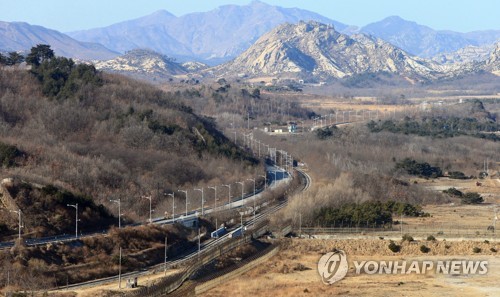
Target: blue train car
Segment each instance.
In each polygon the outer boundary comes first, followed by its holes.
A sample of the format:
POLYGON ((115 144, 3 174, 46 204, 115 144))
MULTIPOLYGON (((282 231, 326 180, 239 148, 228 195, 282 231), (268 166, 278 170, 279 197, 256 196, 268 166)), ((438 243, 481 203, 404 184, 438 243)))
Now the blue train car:
POLYGON ((211 238, 218 238, 227 233, 227 231, 225 227, 222 227, 212 232, 211 233, 211 238))

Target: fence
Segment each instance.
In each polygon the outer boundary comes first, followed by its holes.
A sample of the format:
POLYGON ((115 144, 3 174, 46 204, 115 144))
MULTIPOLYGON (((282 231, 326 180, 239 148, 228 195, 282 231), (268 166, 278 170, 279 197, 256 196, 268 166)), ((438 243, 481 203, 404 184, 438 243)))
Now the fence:
POLYGON ((296 233, 302 235, 318 235, 322 234, 331 235, 343 235, 352 234, 377 236, 399 236, 403 234, 409 234, 413 236, 425 236, 432 235, 437 237, 448 238, 497 238, 497 235, 494 229, 486 227, 470 226, 444 225, 419 225, 411 226, 410 226, 382 228, 362 228, 358 227, 342 228, 323 228, 319 227, 315 228, 303 228, 295 229, 296 233))

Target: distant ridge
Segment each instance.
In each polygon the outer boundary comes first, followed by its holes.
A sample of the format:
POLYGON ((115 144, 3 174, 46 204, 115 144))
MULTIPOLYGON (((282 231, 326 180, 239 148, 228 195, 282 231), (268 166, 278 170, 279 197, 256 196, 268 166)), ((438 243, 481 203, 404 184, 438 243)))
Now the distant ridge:
POLYGON ((119 53, 109 50, 100 44, 78 41, 60 32, 39 26, 32 25, 22 22, 4 22, 0 21, 0 50, 5 51, 28 51, 32 47, 38 44, 46 44, 50 45, 57 55, 78 59, 91 60, 101 60, 110 59, 116 57, 119 53))
POLYGON ((148 48, 160 53, 186 60, 194 58, 201 61, 226 61, 239 55, 264 33, 283 23, 296 23, 302 20, 313 20, 334 25, 338 30, 347 29, 347 25, 327 18, 316 13, 296 8, 285 8, 274 6, 258 1, 254 1, 247 5, 225 5, 207 12, 193 13, 177 17, 165 11, 158 11, 150 15, 137 19, 115 24, 107 27, 67 33, 75 39, 102 44, 109 48, 121 53, 136 48, 148 48))

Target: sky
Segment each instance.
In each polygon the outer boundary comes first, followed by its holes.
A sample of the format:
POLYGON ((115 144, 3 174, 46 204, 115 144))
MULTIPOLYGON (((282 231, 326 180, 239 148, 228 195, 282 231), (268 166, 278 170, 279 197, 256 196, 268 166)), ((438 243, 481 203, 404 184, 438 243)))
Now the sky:
MULTIPOLYGON (((263 0, 261 1, 273 5, 285 7, 296 7, 316 12, 329 18, 349 25, 362 26, 382 19, 388 16, 397 15, 405 19, 412 21, 440 30, 450 30, 462 32, 491 29, 500 30, 500 18, 498 14, 500 10, 500 1, 495 0, 350 0, 263 0)), ((162 9, 179 16, 192 12, 208 11, 227 4, 245 5, 250 4, 251 0, 125 0, 0 0, 0 21, 21 21, 65 32, 108 26, 114 23, 144 16, 162 9)))

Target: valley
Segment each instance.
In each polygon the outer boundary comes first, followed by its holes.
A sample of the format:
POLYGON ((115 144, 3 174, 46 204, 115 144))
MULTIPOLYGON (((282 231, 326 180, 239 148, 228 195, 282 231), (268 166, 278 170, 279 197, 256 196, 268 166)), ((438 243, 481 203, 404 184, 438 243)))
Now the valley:
MULTIPOLYGON (((435 29, 388 12, 404 4, 383 8, 383 18, 373 10, 366 25, 353 25, 352 15, 362 16, 363 5, 342 12, 346 22, 334 20, 330 3, 324 6, 324 15, 305 9, 318 3, 302 3, 298 9, 256 1, 218 6, 207 2, 178 15, 164 9, 172 4, 145 3, 126 19, 105 18, 110 24, 98 26, 80 5, 73 21, 89 21, 79 30, 56 30, 3 16, 0 10, 0 296, 107 297, 190 296, 444 296, 496 296, 498 292, 498 216, 500 209, 500 30, 463 31, 456 23, 452 30, 435 29), (398 273, 382 265, 396 263, 458 263, 460 270, 420 272, 398 273), (153 7, 158 10, 145 16, 142 12, 153 7)), ((111 16, 131 8, 123 2, 108 12, 111 16)), ((68 11, 65 4, 53 11, 68 11)))

